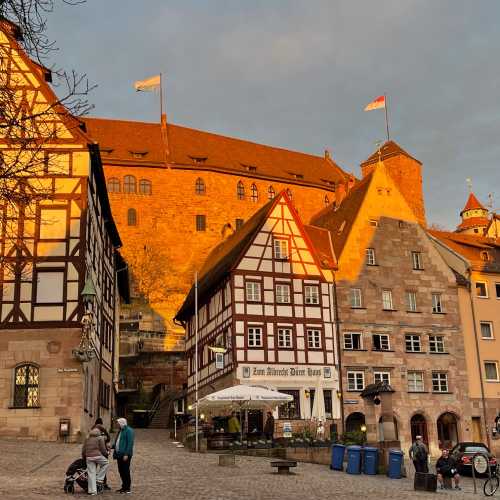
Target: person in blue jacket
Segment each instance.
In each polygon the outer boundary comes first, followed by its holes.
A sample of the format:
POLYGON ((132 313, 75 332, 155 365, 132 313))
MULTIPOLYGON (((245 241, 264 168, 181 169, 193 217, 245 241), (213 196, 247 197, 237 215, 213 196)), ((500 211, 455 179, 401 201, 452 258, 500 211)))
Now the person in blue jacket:
POLYGON ((122 482, 122 487, 117 491, 120 493, 131 493, 131 484, 130 465, 133 454, 134 436, 134 432, 132 428, 127 425, 127 420, 124 418, 118 418, 117 421, 120 429, 113 445, 113 458, 117 460, 118 469, 122 482))

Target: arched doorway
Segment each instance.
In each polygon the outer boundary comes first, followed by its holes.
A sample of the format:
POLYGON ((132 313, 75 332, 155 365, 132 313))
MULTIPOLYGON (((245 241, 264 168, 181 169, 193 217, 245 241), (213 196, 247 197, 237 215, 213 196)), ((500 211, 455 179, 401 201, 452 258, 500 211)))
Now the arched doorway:
POLYGON ((410 420, 411 434, 412 441, 413 443, 418 435, 422 436, 423 441, 428 445, 428 436, 427 423, 425 417, 421 414, 414 414, 410 420))
POLYGON ((437 425, 439 445, 440 448, 447 448, 449 449, 459 442, 458 435, 458 429, 457 418, 455 414, 449 412, 445 412, 439 417, 437 421, 437 425))
POLYGON ((361 426, 365 424, 365 417, 363 413, 359 412, 354 412, 349 415, 346 420, 345 424, 345 428, 346 432, 361 432, 361 426))
MULTIPOLYGON (((383 430, 382 415, 379 419, 378 423, 379 433, 379 441, 384 441, 384 434, 383 430)), ((395 416, 393 418, 394 426, 395 440, 399 440, 398 426, 398 422, 395 416)))

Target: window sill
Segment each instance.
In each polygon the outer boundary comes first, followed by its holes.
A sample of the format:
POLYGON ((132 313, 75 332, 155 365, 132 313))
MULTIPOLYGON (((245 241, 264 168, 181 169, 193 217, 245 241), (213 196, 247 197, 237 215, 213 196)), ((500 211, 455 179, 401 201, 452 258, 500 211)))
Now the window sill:
POLYGON ((308 307, 312 306, 319 307, 322 305, 318 303, 314 303, 308 304, 310 303, 305 303, 301 305, 305 306, 309 306, 308 307))
POLYGON ((453 392, 449 391, 432 391, 432 394, 453 394, 453 392))
POLYGON ((410 394, 429 394, 429 391, 406 391, 410 394))
POLYGON ((355 307, 351 306, 351 310, 367 310, 367 308, 365 307, 355 307))
POLYGON ((492 337, 481 337, 481 340, 492 341, 496 339, 492 337))
POLYGON ((490 383, 500 383, 500 380, 493 380, 485 379, 485 382, 490 383))
POLYGON ((423 271, 426 269, 422 268, 412 268, 413 271, 423 271))
POLYGON ((365 349, 353 349, 343 348, 343 351, 352 352, 350 351, 355 352, 366 352, 369 350, 365 349))
POLYGON ((365 389, 352 390, 348 389, 344 392, 351 393, 359 393, 363 391, 365 389))
POLYGON ((428 354, 437 355, 447 355, 451 353, 447 351, 440 352, 437 352, 429 351, 428 354))
POLYGON ((276 348, 277 350, 288 351, 293 351, 296 349, 293 347, 289 347, 277 346, 276 348))
POLYGON ((405 312, 412 314, 420 314, 423 312, 421 311, 414 311, 408 310, 405 312))
POLYGON ((323 348, 321 347, 308 347, 307 351, 323 351, 323 348))
POLYGON ((265 347, 261 346, 247 346, 247 349, 251 350, 256 349, 262 349, 265 347))
POLYGON ((294 305, 290 302, 275 302, 275 305, 278 306, 287 306, 294 305))
POLYGON ((41 406, 28 407, 22 406, 9 406, 8 409, 24 410, 28 410, 41 409, 41 406))
POLYGON ((476 298, 481 299, 487 299, 490 297, 488 296, 480 296, 476 295, 476 298))
POLYGON ((368 264, 367 262, 366 267, 379 267, 379 264, 368 264))
POLYGON ((441 315, 445 315, 448 313, 442 312, 434 312, 433 310, 432 314, 441 315))
POLYGON ((383 307, 382 311, 389 312, 397 312, 397 310, 395 309, 384 309, 383 307))
POLYGON ((395 350, 387 349, 372 349, 372 352, 395 352, 395 350))
POLYGON ((409 351, 405 350, 404 352, 406 353, 413 354, 427 354, 427 352, 423 351, 409 351))

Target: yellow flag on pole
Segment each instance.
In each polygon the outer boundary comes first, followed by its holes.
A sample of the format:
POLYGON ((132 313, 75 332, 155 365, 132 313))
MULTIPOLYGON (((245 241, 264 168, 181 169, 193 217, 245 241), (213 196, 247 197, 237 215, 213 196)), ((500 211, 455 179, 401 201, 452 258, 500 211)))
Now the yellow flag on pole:
POLYGON ((151 91, 155 90, 160 89, 161 83, 161 75, 157 75, 146 79, 134 82, 134 88, 138 91, 151 91))

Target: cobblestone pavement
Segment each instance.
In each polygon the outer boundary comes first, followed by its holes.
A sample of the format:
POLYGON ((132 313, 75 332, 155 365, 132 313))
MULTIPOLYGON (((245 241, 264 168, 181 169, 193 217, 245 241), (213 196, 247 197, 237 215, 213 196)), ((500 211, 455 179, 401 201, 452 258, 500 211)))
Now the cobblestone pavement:
MULTIPOLYGON (((339 472, 331 472, 327 466, 300 463, 294 476, 279 476, 271 471, 268 458, 237 457, 237 467, 219 467, 217 454, 198 455, 176 447, 169 441, 167 431, 157 430, 137 430, 136 435, 136 447, 132 465, 133 478, 132 495, 126 498, 147 499, 174 499, 233 500, 248 499, 271 500, 280 499, 293 500, 316 499, 320 500, 369 498, 374 499, 419 499, 474 498, 471 478, 465 478, 462 491, 440 492, 436 494, 413 492, 412 478, 391 480, 383 476, 354 476, 339 472)), ((21 441, 0 440, 0 499, 49 500, 69 499, 62 490, 67 466, 80 455, 80 445, 21 441)), ((114 489, 120 486, 115 463, 112 464, 108 478, 114 489)), ((124 498, 114 491, 104 493, 101 498, 124 498)), ((87 498, 79 488, 73 498, 87 498)), ((478 480, 479 493, 477 498, 482 497, 482 480, 478 480)))

